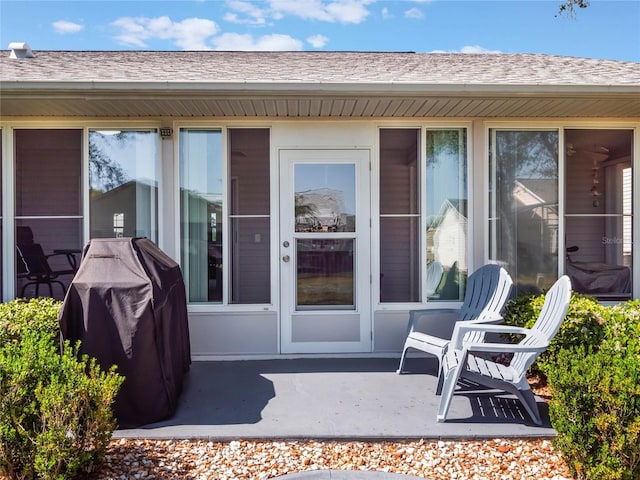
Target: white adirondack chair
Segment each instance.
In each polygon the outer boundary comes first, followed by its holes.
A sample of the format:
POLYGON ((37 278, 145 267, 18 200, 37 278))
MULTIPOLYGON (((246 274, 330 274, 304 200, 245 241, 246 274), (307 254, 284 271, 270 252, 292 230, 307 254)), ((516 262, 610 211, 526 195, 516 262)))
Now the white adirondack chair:
POLYGON ((460 321, 475 323, 494 323, 503 321, 500 313, 509 296, 512 284, 512 280, 508 273, 500 266, 493 264, 487 264, 477 270, 469 276, 467 283, 463 304, 460 309, 442 308, 414 310, 410 312, 408 330, 397 373, 402 374, 408 348, 412 348, 432 355, 436 357, 440 366, 445 349, 451 338, 455 324, 460 321))
POLYGON ((444 269, 440 261, 432 261, 427 267, 427 276, 425 288, 425 294, 428 298, 432 297, 435 293, 441 281, 444 269))
POLYGON ((528 369, 539 355, 546 349, 560 327, 566 315, 571 295, 571 285, 569 277, 565 275, 558 279, 545 296, 545 300, 539 317, 531 329, 502 325, 476 325, 465 323, 456 324, 452 338, 442 362, 441 375, 444 376, 441 400, 437 417, 438 422, 445 422, 456 384, 460 379, 465 378, 481 385, 506 391, 517 396, 536 425, 542 424, 537 404, 525 375, 528 369), (469 333, 474 334, 496 333, 501 334, 521 334, 525 337, 516 344, 494 343, 487 343, 477 337, 469 337, 469 333), (493 354, 514 353, 508 366, 489 360, 493 354), (483 352, 482 356, 474 355, 483 352))

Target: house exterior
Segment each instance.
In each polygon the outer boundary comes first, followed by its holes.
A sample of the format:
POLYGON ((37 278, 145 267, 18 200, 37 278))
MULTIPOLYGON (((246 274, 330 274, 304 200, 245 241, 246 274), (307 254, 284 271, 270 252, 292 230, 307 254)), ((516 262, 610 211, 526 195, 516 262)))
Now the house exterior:
POLYGON ((488 261, 503 264, 516 282, 516 293, 540 292, 566 271, 589 264, 610 277, 623 273, 629 278, 593 293, 607 301, 640 296, 640 263, 636 261, 633 241, 640 233, 634 212, 640 207, 638 163, 640 156, 640 63, 529 54, 435 54, 367 52, 237 52, 31 51, 26 44, 14 44, 0 55, 2 266, 1 290, 4 301, 16 297, 25 281, 16 261, 16 228, 28 226, 46 252, 78 250, 92 237, 148 236, 181 265, 187 290, 192 354, 195 359, 276 357, 294 355, 393 355, 402 349, 409 309, 459 306, 467 274, 488 261), (442 262, 443 279, 434 295, 425 293, 428 264, 442 262), (571 245, 579 248, 568 257, 565 252, 571 245))

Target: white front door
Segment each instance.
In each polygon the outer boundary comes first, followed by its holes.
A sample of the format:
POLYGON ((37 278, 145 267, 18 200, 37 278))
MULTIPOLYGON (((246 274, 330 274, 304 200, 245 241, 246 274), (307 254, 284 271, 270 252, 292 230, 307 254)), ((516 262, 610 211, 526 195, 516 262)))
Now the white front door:
POLYGON ((281 316, 281 349, 283 353, 318 353, 369 352, 371 348, 370 292, 371 288, 370 249, 371 241, 369 179, 370 150, 281 150, 279 154, 280 166, 280 246, 281 316))

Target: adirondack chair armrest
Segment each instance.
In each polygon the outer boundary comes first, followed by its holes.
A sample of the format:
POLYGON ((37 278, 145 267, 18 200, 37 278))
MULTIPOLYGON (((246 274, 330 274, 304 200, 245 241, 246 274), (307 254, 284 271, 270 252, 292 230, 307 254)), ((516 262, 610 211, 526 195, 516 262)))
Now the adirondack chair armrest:
MULTIPOLYGON (((502 325, 496 325, 485 323, 475 323, 473 321, 458 322, 456 323, 451 340, 451 346, 457 350, 461 350, 463 346, 463 341, 466 334, 472 332, 516 334, 526 335, 531 333, 531 330, 526 328, 514 326, 502 325)), ((514 344, 506 344, 510 346, 514 344)))
POLYGON ((495 343, 490 342, 488 343, 479 343, 465 344, 464 347, 467 351, 472 352, 497 353, 533 352, 542 352, 548 347, 548 343, 523 344, 495 343))

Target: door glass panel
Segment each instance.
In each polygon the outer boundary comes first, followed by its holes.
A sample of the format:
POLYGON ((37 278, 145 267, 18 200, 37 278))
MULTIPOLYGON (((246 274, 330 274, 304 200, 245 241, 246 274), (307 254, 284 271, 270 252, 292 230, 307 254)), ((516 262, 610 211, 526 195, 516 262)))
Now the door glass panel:
POLYGON ((490 238, 490 260, 504 266, 514 280, 516 295, 541 292, 551 286, 557 278, 558 264, 558 131, 502 131, 492 131, 493 136, 491 145, 489 198, 491 215, 489 220, 490 238))
POLYGON ((355 164, 296 164, 295 169, 295 232, 355 232, 355 164))
POLYGON ((354 286, 354 239, 297 239, 296 243, 297 261, 297 307, 301 310, 312 307, 317 308, 323 306, 330 308, 355 309, 354 286))
POLYGON ((157 219, 158 179, 156 146, 158 141, 157 133, 153 131, 140 131, 98 130, 89 132, 90 231, 91 238, 138 237, 147 237, 157 242, 157 219))

